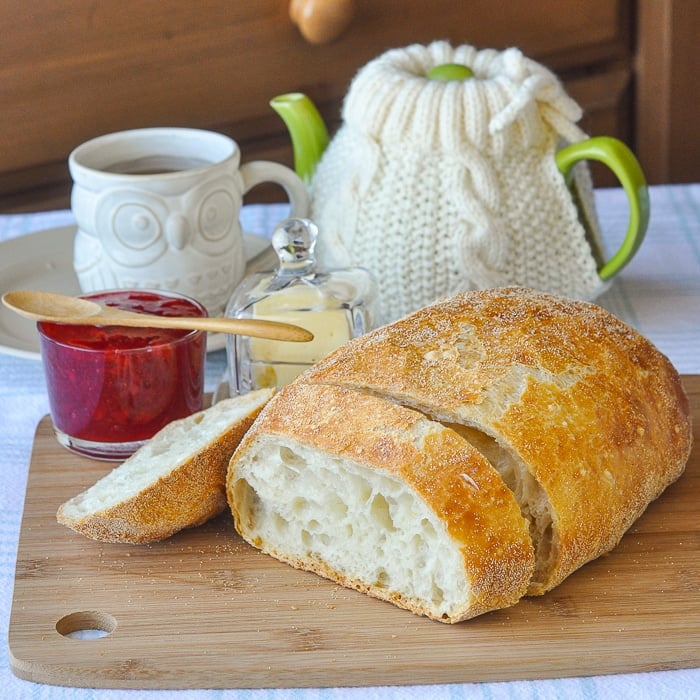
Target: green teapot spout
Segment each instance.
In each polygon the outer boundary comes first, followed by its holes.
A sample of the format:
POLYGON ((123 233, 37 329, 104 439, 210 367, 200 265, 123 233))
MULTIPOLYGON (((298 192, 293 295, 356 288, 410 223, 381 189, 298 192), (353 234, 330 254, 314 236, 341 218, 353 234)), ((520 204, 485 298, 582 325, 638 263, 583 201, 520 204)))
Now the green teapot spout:
POLYGON ((293 148, 295 170, 306 185, 310 184, 316 166, 329 142, 329 135, 325 124, 315 105, 304 93, 288 93, 273 98, 270 102, 270 106, 278 113, 285 123, 290 134, 293 148))

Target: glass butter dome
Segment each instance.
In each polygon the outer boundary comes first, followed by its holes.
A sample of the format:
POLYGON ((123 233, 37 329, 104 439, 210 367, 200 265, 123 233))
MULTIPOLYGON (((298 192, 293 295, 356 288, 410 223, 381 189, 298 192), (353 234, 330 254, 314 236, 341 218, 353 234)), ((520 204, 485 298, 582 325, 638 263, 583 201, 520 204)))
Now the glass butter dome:
POLYGON ((318 230, 315 224, 308 219, 290 218, 280 222, 272 236, 272 246, 279 259, 279 266, 274 272, 258 273, 246 277, 234 292, 227 306, 226 315, 230 317, 277 320, 298 325, 312 332, 315 339, 306 343, 255 338, 233 335, 226 339, 230 395, 242 394, 258 388, 273 387, 280 388, 291 382, 298 374, 347 341, 370 330, 374 321, 376 297, 376 284, 370 272, 360 267, 337 269, 325 272, 316 270, 314 251, 318 230))

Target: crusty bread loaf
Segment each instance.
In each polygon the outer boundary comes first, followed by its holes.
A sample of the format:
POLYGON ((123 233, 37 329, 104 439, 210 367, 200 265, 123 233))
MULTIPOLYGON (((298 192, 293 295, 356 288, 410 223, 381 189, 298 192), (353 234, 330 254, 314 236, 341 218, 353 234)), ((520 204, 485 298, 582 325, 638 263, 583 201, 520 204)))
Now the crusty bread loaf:
MULTIPOLYGON (((441 575, 459 582, 467 602, 474 579, 472 563, 478 564, 485 554, 474 542, 464 546, 464 563, 453 557, 445 564, 441 552, 455 549, 454 521, 488 524, 495 543, 501 536, 498 522, 484 520, 484 511, 493 507, 450 490, 455 479, 449 459, 440 469, 438 458, 418 446, 409 470, 406 452, 384 428, 383 406, 399 406, 424 416, 427 425, 442 424, 483 455, 517 501, 535 551, 535 569, 526 591, 542 595, 590 560, 612 549, 651 501, 682 473, 690 452, 692 435, 689 404, 675 368, 647 339, 598 306, 514 287, 466 293, 433 305, 343 345, 279 393, 258 418, 230 463, 227 492, 238 531, 250 542, 277 557, 450 623, 483 612, 504 588, 504 601, 518 588, 504 583, 502 575, 491 576, 492 591, 479 593, 488 604, 441 609, 400 571, 436 578, 438 567, 447 567, 441 575), (371 566, 360 561, 367 524, 362 526, 354 503, 355 473, 378 473, 363 479, 387 499, 387 476, 402 484, 416 512, 433 511, 432 528, 444 528, 434 542, 442 549, 427 561, 406 547, 406 559, 391 580, 380 580, 374 572, 387 568, 394 553, 375 547, 371 566), (329 535, 335 507, 346 508, 347 542, 338 556, 316 544, 329 535), (262 484, 291 476, 295 469, 312 511, 294 511, 295 488, 272 492, 262 484), (296 403, 319 389, 351 392, 352 400, 339 397, 296 403), (434 471, 429 487, 407 476, 429 468, 434 471), (304 486, 323 473, 323 490, 304 486), (440 505, 434 499, 437 492, 453 495, 440 505), (381 463, 366 456, 373 451, 382 454, 381 463), (293 422, 284 422, 285 413, 295 416, 293 422), (291 456, 293 465, 285 465, 285 453, 291 456)), ((504 572, 509 569, 513 542, 504 538, 497 556, 504 572)), ((406 515, 398 528, 409 532, 406 515)), ((390 522, 398 523, 389 504, 390 522)))
POLYGON ((184 528, 202 524, 226 508, 225 483, 227 466, 236 447, 256 416, 273 395, 273 390, 263 389, 246 395, 223 400, 207 409, 168 424, 129 458, 89 488, 61 505, 56 513, 59 522, 90 538, 104 542, 141 544, 161 540, 184 528))

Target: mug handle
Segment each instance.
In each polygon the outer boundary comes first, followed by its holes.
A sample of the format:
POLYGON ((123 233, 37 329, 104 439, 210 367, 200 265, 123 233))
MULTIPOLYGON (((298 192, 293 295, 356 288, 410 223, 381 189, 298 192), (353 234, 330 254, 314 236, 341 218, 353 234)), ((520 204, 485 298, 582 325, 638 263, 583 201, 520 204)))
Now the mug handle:
POLYGON ((601 162, 611 169, 622 185, 626 193, 629 207, 629 216, 627 230, 621 246, 613 256, 599 268, 598 273, 602 280, 608 280, 621 270, 633 257, 643 242, 648 226, 650 215, 650 204, 647 184, 639 162, 629 148, 621 141, 612 137, 593 137, 584 141, 572 144, 556 152, 556 165, 570 185, 572 178, 572 168, 580 160, 591 159, 601 162))
POLYGON ((283 187, 290 201, 291 207, 289 216, 297 218, 308 218, 310 209, 310 199, 305 185, 295 172, 282 164, 269 161, 253 161, 241 165, 239 170, 243 183, 243 195, 256 185, 265 182, 273 182, 283 187))

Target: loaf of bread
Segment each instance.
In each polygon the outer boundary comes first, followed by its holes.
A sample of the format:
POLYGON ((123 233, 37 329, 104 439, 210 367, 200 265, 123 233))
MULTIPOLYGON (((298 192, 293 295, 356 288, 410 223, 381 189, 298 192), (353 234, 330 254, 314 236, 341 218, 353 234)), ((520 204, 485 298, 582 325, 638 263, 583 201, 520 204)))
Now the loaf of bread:
POLYGON ((345 344, 281 391, 265 408, 239 446, 228 469, 227 492, 237 530, 249 543, 282 560, 440 621, 455 622, 516 602, 523 595, 543 594, 587 562, 612 549, 649 503, 682 473, 690 452, 692 436, 689 404, 678 375, 668 359, 637 332, 598 306, 516 288, 469 292, 435 304, 345 344))
POLYGON ((225 484, 227 467, 235 448, 262 408, 272 398, 273 390, 263 389, 245 395, 223 400, 207 409, 168 424, 129 458, 89 488, 61 505, 57 513, 58 521, 86 537, 104 542, 141 544, 162 540, 185 528, 202 524, 226 508, 225 484))

